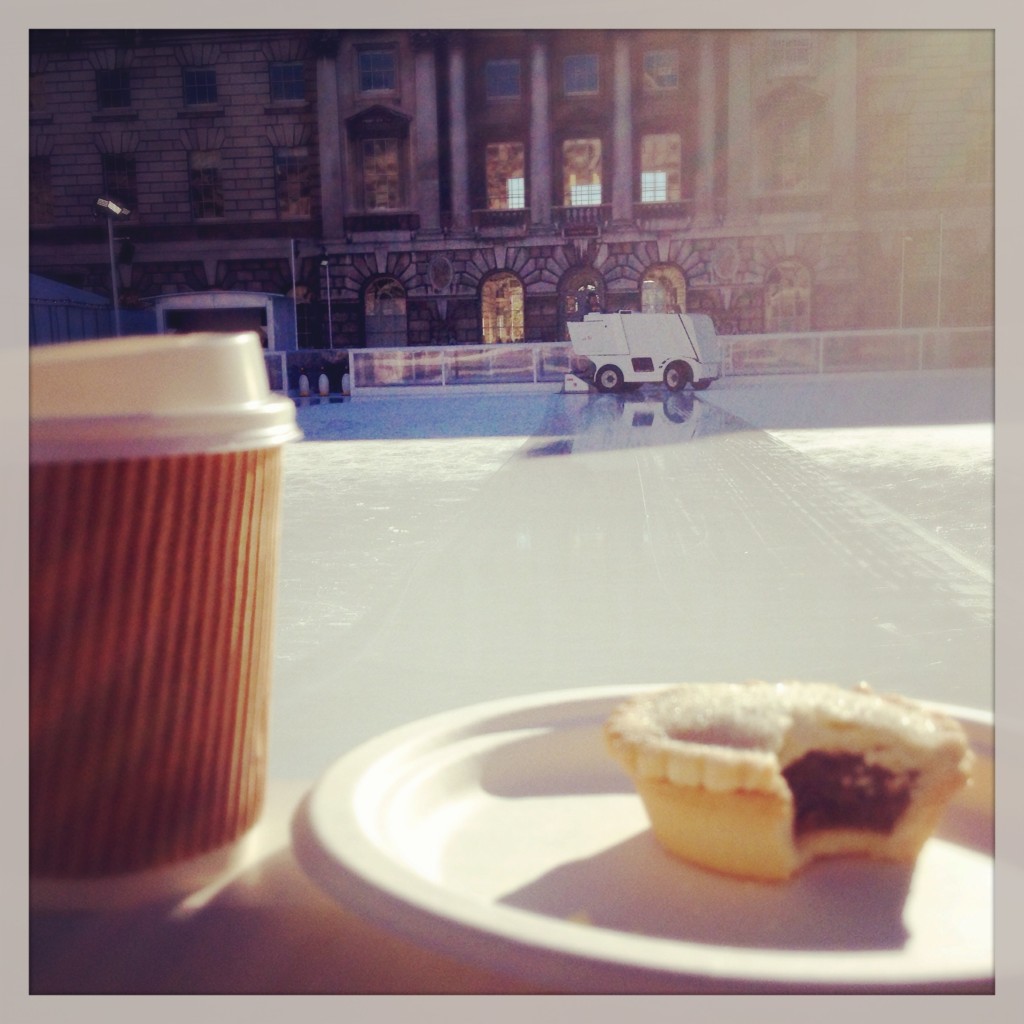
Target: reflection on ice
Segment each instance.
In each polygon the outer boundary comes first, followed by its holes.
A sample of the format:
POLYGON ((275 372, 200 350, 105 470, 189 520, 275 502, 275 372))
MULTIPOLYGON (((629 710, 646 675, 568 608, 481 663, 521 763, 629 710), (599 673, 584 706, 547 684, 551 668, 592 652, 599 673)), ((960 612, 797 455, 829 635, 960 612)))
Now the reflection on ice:
POLYGON ((710 436, 749 427, 731 414, 703 402, 690 391, 674 392, 652 387, 615 394, 592 394, 584 396, 563 396, 564 406, 556 416, 545 419, 544 434, 565 432, 556 442, 544 438, 526 446, 522 454, 529 456, 580 454, 685 442, 701 436, 710 436))
POLYGON ((308 440, 286 450, 277 675, 271 753, 289 750, 287 772, 315 775, 340 749, 422 715, 487 699, 583 685, 801 677, 856 683, 986 709, 992 701, 992 473, 990 388, 985 373, 846 380, 720 381, 700 394, 649 387, 621 394, 511 394, 370 398, 298 409, 308 440))

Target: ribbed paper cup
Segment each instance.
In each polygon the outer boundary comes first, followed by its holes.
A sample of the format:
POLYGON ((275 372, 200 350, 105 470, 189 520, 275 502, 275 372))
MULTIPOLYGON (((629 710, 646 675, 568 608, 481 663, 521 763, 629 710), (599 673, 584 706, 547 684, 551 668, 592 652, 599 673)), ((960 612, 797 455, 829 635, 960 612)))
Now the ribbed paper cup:
POLYGON ((282 444, 298 435, 293 402, 269 392, 257 335, 207 334, 72 343, 33 350, 31 359, 30 574, 30 869, 34 880, 98 880, 209 860, 242 837, 260 814, 265 787, 268 707, 279 528, 282 444))

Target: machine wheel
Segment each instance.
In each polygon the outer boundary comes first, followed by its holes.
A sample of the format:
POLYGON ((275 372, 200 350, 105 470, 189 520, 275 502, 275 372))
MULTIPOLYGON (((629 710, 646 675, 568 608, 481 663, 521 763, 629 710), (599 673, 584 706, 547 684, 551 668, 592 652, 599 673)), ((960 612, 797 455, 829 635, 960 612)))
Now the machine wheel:
POLYGON ((683 390, 687 384, 692 380, 692 371, 688 364, 679 361, 668 364, 664 372, 664 383, 669 390, 675 392, 683 390))
POLYGON ((614 392, 620 390, 623 384, 623 375, 620 369, 612 364, 607 364, 599 369, 595 375, 594 382, 598 390, 602 392, 614 392))
POLYGON ((707 379, 702 381, 697 381, 691 382, 692 389, 701 391, 707 389, 712 383, 711 379, 707 379))

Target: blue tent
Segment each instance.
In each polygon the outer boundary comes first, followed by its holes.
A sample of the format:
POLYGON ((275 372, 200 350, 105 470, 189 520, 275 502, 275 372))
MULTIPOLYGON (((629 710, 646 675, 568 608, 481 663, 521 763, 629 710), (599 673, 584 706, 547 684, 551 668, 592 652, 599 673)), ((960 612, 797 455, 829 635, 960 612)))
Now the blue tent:
MULTIPOLYGON (((29 274, 30 297, 29 344, 38 344, 114 336, 116 332, 112 303, 105 297, 33 274, 29 274)), ((122 310, 120 312, 122 334, 139 334, 156 333, 156 315, 150 310, 122 310)))

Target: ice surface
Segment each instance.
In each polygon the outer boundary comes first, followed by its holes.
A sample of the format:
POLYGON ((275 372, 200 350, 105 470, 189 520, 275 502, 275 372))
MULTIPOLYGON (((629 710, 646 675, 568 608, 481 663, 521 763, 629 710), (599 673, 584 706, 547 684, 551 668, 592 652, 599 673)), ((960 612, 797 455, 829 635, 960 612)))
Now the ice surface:
POLYGON ((981 708, 992 706, 992 371, 972 370, 824 376, 725 378, 704 392, 671 396, 658 386, 626 395, 458 393, 434 397, 404 395, 307 402, 297 410, 307 439, 287 448, 276 668, 271 725, 271 771, 278 776, 312 777, 358 742, 423 715, 497 697, 602 684, 802 677, 871 684, 916 696, 981 708))

